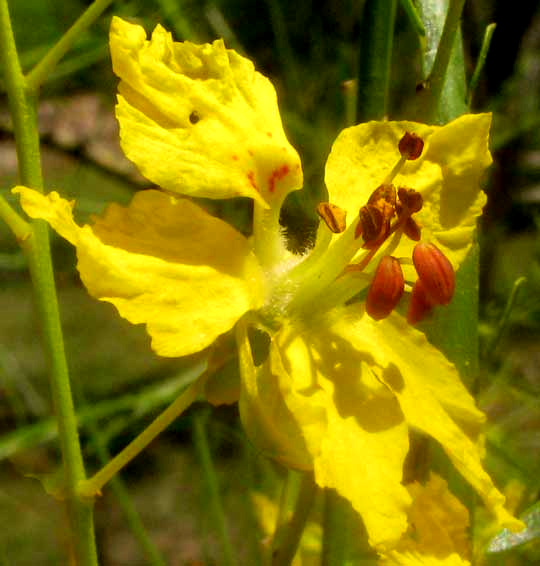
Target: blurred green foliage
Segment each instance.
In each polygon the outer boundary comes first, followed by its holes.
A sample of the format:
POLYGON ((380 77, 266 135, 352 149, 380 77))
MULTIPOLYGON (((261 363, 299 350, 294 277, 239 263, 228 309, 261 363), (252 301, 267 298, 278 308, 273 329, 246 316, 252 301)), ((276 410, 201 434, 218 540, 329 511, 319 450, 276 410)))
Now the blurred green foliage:
MULTIPOLYGON (((178 38, 203 42, 222 35, 229 46, 249 56, 276 86, 287 133, 303 158, 307 190, 290 198, 282 217, 295 248, 308 246, 316 224, 315 205, 324 195, 324 163, 332 141, 348 120, 345 81, 354 79, 359 65, 363 2, 330 0, 316 7, 313 2, 226 0, 135 0, 116 3, 79 41, 44 87, 40 111, 43 134, 43 162, 47 186, 77 199, 81 219, 102 210, 108 201, 124 202, 146 184, 119 154, 113 114, 115 83, 108 56, 107 35, 111 13, 135 19, 149 31, 160 22, 178 38)), ((498 23, 484 71, 472 99, 473 109, 494 111, 493 147, 495 163, 485 183, 489 199, 479 236, 481 247, 481 347, 484 354, 475 393, 490 419, 486 437, 489 468, 503 490, 511 477, 511 499, 518 513, 536 502, 540 488, 540 161, 540 71, 540 9, 533 2, 516 10, 512 3, 484 0, 466 3, 463 30, 465 53, 470 79, 487 24, 498 23), (516 279, 527 278, 516 294, 503 327, 499 324, 516 279)), ((54 472, 58 463, 47 383, 24 259, 6 227, 0 224, 0 485, 0 564, 59 565, 65 555, 62 512, 29 475, 54 472)), ((88 470, 100 467, 86 423, 96 422, 113 453, 124 446, 175 395, 179 380, 204 360, 202 355, 188 360, 159 359, 152 354, 145 331, 116 317, 113 307, 90 299, 78 279, 73 250, 57 238, 52 241, 70 370, 86 401, 79 404, 88 470)), ((196 406, 122 473, 135 506, 168 564, 219 564, 219 547, 205 522, 205 495, 189 433, 196 406)), ((260 559, 253 530, 249 494, 254 488, 273 492, 283 472, 259 458, 240 430, 235 408, 214 410, 207 428, 233 538, 245 564, 257 564, 260 559)), ((16 37, 25 69, 30 69, 89 4, 81 0, 10 1, 16 37)), ((418 49, 421 41, 402 8, 398 7, 392 62, 390 118, 408 118, 417 85, 422 79, 418 49)), ((97 532, 104 565, 145 565, 144 556, 125 526, 117 504, 108 490, 97 504, 97 532)), ((8 189, 16 182, 16 163, 4 95, 0 107, 0 190, 11 201, 8 189)), ((250 204, 242 200, 232 203, 203 203, 245 231, 250 204)), ((532 541, 503 556, 492 555, 492 564, 538 564, 539 544, 532 541)))

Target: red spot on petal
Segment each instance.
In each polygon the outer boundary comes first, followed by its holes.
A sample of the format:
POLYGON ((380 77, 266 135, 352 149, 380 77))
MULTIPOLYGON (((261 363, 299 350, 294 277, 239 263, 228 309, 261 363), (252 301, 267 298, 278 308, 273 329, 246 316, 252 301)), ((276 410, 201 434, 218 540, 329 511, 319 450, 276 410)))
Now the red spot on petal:
POLYGON ((257 185, 255 181, 255 175, 253 171, 249 171, 247 174, 247 177, 251 186, 256 190, 258 191, 259 190, 257 185))
POLYGON ((238 159, 239 159, 237 155, 232 155, 232 159, 236 161, 238 161, 238 159))
POLYGON ((253 150, 249 149, 248 150, 249 155, 254 156, 254 154, 253 150))
POLYGON ((273 136, 272 132, 266 132, 266 135, 270 138, 274 137, 273 136))
POLYGON ((271 174, 268 179, 268 188, 270 193, 274 192, 275 188, 276 182, 282 179, 289 174, 290 170, 289 165, 285 164, 280 167, 276 168, 271 174))

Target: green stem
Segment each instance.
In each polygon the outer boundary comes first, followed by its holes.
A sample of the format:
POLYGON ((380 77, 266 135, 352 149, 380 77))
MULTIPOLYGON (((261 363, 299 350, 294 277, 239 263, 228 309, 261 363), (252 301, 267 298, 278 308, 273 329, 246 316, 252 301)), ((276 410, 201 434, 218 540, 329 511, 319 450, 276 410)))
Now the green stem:
POLYGON ((99 471, 90 478, 80 482, 78 491, 81 496, 88 497, 92 497, 100 493, 103 486, 144 449, 184 411, 194 402, 198 395, 203 384, 203 380, 201 379, 192 384, 166 409, 140 434, 117 455, 111 460, 99 471))
POLYGON ((312 473, 303 473, 298 496, 293 514, 288 524, 284 529, 284 533, 279 548, 274 551, 272 562, 272 566, 288 566, 292 561, 295 555, 303 533, 312 505, 316 492, 316 487, 312 473))
POLYGON ((496 27, 496 23, 491 23, 486 28, 482 43, 481 50, 472 76, 469 85, 467 99, 468 106, 470 106, 472 101, 472 97, 475 91, 487 57, 491 43, 492 37, 496 27))
POLYGON ((220 541, 221 545, 222 554, 220 558, 220 564, 227 566, 235 566, 238 564, 228 530, 226 518, 221 499, 218 479, 214 466, 208 441, 206 430, 206 424, 209 414, 208 410, 203 413, 199 413, 194 416, 193 438, 196 451, 201 465, 201 469, 206 486, 209 498, 209 507, 210 515, 214 522, 214 529, 220 541))
POLYGON ((518 293, 520 289, 528 280, 524 277, 519 277, 514 283, 510 294, 508 298, 502 315, 497 325, 496 331, 492 339, 488 345, 484 354, 484 357, 488 358, 495 350, 499 343, 507 327, 511 312, 515 304, 518 293))
POLYGON ((362 27, 360 53, 360 65, 358 79, 358 121, 377 120, 385 118, 387 111, 394 29, 397 0, 367 0, 362 17, 362 27))
POLYGON ((91 26, 112 2, 114 0, 95 0, 51 49, 47 53, 41 61, 28 73, 26 82, 28 91, 36 91, 47 79, 60 60, 75 43, 80 37, 83 32, 91 26))
POLYGON ((271 208, 267 209, 255 202, 254 204, 253 223, 253 231, 254 251, 261 265, 265 268, 276 264, 282 256, 285 244, 279 222, 279 217, 282 202, 273 202, 271 208))
POLYGON ((29 223, 24 220, 9 204, 1 195, 0 198, 0 216, 6 223, 22 247, 25 241, 32 235, 32 229, 29 223))
MULTIPOLYGON (((50 252, 48 228, 44 221, 33 221, 33 230, 24 241, 23 248, 28 256, 29 266, 35 292, 38 313, 43 333, 44 346, 48 356, 51 389, 57 420, 64 467, 66 495, 75 555, 79 566, 97 566, 97 554, 95 546, 93 522, 93 502, 79 497, 76 492, 77 483, 85 478, 85 474, 71 391, 59 314, 50 252)), ((20 65, 12 29, 7 0, 0 0, 0 47, 7 91, 13 122, 21 183, 38 190, 43 190, 35 100, 29 95, 20 65)))
MULTIPOLYGON (((142 522, 139 514, 130 497, 129 493, 123 480, 118 476, 111 480, 111 489, 125 517, 129 527, 142 549, 150 566, 166 566, 166 562, 149 536, 142 522)), ((95 447, 97 456, 101 464, 104 465, 110 460, 110 455, 105 441, 97 426, 97 422, 90 422, 88 426, 92 441, 95 447)))
MULTIPOLYGON (((459 29, 461 16, 465 0, 449 0, 447 12, 434 61, 425 83, 426 88, 421 92, 418 100, 421 116, 425 121, 443 123, 466 111, 465 94, 459 102, 460 112, 452 111, 453 116, 442 116, 440 106, 447 77, 452 56, 456 56, 456 49, 461 49, 459 29)), ((431 8, 426 0, 421 0, 421 7, 424 11, 424 19, 426 26, 432 17, 437 17, 440 12, 440 6, 436 8, 437 14, 430 13, 431 8)), ((463 64, 460 69, 455 68, 455 74, 459 71, 463 72, 463 64)), ((437 22, 432 21, 430 25, 437 28, 437 22)), ((437 38, 430 33, 429 41, 437 38)), ((454 101, 457 109, 459 101, 454 101)), ((428 45, 428 49, 434 46, 428 45)), ((456 95, 451 95, 453 99, 456 95)))
POLYGON ((426 35, 426 31, 424 25, 412 0, 401 0, 400 3, 403 9, 407 15, 411 24, 419 38, 423 41, 426 35))

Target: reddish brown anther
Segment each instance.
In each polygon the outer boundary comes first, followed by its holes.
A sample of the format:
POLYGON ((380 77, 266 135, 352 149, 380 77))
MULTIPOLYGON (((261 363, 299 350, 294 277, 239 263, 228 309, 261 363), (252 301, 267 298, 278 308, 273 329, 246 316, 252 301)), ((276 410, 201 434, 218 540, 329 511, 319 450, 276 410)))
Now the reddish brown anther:
POLYGON ((415 160, 419 158, 422 153, 424 145, 423 141, 416 133, 406 132, 403 136, 399 142, 398 147, 401 155, 405 157, 408 160, 415 160))
POLYGON ((385 220, 382 210, 374 205, 369 204, 362 207, 359 212, 359 221, 355 233, 355 238, 362 234, 363 238, 366 243, 377 241, 384 234, 385 228, 385 220))
POLYGON ((414 285, 412 292, 407 315, 407 322, 413 326, 425 318, 432 310, 434 305, 429 299, 421 279, 418 279, 414 285))
POLYGON ((396 190, 393 184, 383 184, 373 191, 373 192, 368 200, 367 204, 376 205, 379 209, 386 205, 388 205, 394 209, 396 205, 396 190))
POLYGON ((369 316, 376 320, 380 320, 388 316, 397 305, 404 291, 404 278, 400 263, 397 259, 391 256, 384 256, 380 261, 369 289, 366 301, 366 311, 369 316))
POLYGON ((346 228, 346 216, 347 212, 336 205, 326 202, 322 202, 317 207, 317 211, 319 215, 324 221, 329 229, 334 233, 342 233, 346 228))
POLYGON ((421 229, 419 225, 412 217, 408 217, 405 222, 403 227, 403 231, 407 237, 414 241, 419 241, 421 238, 421 229))
POLYGON ((417 191, 411 188, 399 187, 398 190, 398 196, 399 200, 402 205, 402 210, 406 210, 410 214, 418 212, 422 209, 423 203, 423 198, 421 194, 417 191))
POLYGON ((420 280, 421 280, 429 301, 433 304, 445 305, 449 304, 453 296, 455 287, 455 274, 452 266, 450 262, 446 257, 434 244, 418 243, 413 250, 413 261, 420 280))

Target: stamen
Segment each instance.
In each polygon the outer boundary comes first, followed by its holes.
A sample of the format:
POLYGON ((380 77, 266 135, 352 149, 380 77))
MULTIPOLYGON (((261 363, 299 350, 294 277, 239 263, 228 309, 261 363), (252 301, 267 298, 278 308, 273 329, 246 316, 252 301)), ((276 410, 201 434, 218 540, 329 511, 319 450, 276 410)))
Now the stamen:
POLYGON ((346 216, 347 212, 336 205, 326 202, 322 202, 317 207, 317 212, 331 232, 336 233, 341 233, 345 231, 346 227, 346 216))
POLYGON ((425 290, 425 293, 432 304, 448 305, 453 297, 455 286, 455 274, 452 265, 448 259, 434 244, 418 243, 413 250, 413 260, 416 270, 425 290))
POLYGON ((404 278, 400 263, 395 257, 389 256, 384 256, 380 261, 369 289, 366 301, 366 313, 377 321, 387 317, 397 305, 403 294, 404 288, 404 278))
POLYGON ((421 155, 423 150, 424 144, 423 140, 416 134, 411 132, 406 132, 401 139, 398 145, 398 148, 402 156, 406 156, 406 160, 414 160, 418 159, 421 155))
POLYGON ((409 132, 405 132, 398 144, 398 148, 401 155, 399 160, 385 179, 383 184, 390 184, 399 172, 407 160, 417 160, 421 155, 423 150, 424 144, 423 140, 417 134, 409 132))
POLYGON ((421 238, 421 228, 417 222, 413 218, 409 216, 406 220, 403 229, 403 231, 407 237, 414 241, 419 241, 421 238))
POLYGON ((403 166, 407 160, 408 159, 406 155, 402 155, 396 164, 391 171, 383 181, 383 185, 386 185, 391 184, 394 179, 400 171, 403 166))

